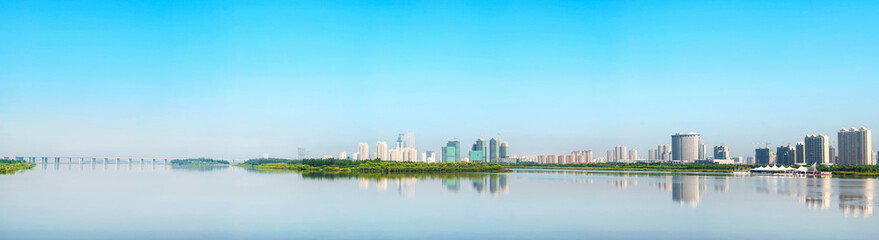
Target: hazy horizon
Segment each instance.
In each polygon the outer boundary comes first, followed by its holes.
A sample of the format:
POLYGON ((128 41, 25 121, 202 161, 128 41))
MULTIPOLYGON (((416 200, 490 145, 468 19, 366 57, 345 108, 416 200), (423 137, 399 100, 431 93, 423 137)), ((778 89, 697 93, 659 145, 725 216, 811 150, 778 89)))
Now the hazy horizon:
POLYGON ((808 134, 827 134, 835 147, 837 132, 844 127, 879 129, 879 93, 879 1, 740 1, 724 3, 677 1, 671 3, 578 1, 480 1, 372 2, 322 1, 315 3, 231 1, 126 3, 93 1, 54 3, 12 0, 0 3, 0 54, 0 156, 80 155, 239 158, 296 156, 297 146, 309 149, 313 157, 356 151, 358 142, 368 142, 373 153, 376 141, 394 142, 398 133, 413 132, 417 150, 439 151, 442 138, 456 138, 467 148, 479 137, 491 138, 501 132, 513 155, 564 154, 574 150, 593 150, 596 159, 618 144, 637 149, 640 157, 659 144, 669 144, 672 133, 699 132, 709 151, 713 145, 727 144, 733 156, 750 156, 767 141, 772 148, 802 140, 808 134))

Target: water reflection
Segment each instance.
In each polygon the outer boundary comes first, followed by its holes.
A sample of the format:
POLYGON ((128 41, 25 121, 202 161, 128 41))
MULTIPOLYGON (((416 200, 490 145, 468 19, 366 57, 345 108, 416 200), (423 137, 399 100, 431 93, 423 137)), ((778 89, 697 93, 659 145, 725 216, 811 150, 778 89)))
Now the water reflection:
POLYGON ((839 197, 839 208, 846 216, 859 217, 871 217, 873 210, 873 201, 875 189, 874 188, 874 181, 846 181, 841 183, 839 197))
POLYGON ((678 202, 682 205, 687 205, 691 207, 697 207, 702 199, 702 195, 706 189, 705 185, 700 184, 701 176, 672 176, 672 198, 674 202, 678 202))

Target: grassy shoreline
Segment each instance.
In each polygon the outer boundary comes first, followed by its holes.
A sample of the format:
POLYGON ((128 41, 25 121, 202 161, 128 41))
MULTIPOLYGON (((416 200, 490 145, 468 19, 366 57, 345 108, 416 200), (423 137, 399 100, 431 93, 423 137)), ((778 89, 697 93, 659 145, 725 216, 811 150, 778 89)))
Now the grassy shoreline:
POLYGON ((334 173, 458 173, 467 172, 478 173, 509 172, 513 171, 498 164, 474 163, 432 163, 410 162, 398 162, 375 160, 352 161, 350 160, 327 159, 286 160, 280 159, 254 159, 238 165, 252 168, 260 170, 273 171, 288 171, 311 172, 334 173))
POLYGON ((19 160, 10 160, 2 159, 4 160, 0 160, 0 174, 13 174, 21 170, 29 169, 34 167, 35 165, 36 164, 25 162, 27 161, 19 160))

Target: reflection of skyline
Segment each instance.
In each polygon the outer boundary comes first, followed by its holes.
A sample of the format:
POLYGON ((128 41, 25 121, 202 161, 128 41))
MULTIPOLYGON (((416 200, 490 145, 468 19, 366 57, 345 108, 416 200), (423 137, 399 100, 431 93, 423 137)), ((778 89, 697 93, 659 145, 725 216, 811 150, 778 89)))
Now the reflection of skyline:
POLYGON ((800 197, 800 202, 805 204, 808 208, 813 209, 827 209, 831 206, 832 198, 832 178, 821 178, 819 179, 809 179, 803 187, 806 194, 802 194, 802 197, 800 197))
POLYGON ((874 194, 875 190, 874 185, 874 181, 853 181, 847 182, 840 187, 839 200, 840 201, 839 206, 840 210, 847 216, 868 218, 872 215, 874 194))
POLYGON ((700 176, 679 176, 677 175, 672 177, 672 198, 674 202, 678 202, 682 205, 688 205, 692 207, 697 207, 701 203, 702 195, 705 189, 704 185, 700 185, 700 176))

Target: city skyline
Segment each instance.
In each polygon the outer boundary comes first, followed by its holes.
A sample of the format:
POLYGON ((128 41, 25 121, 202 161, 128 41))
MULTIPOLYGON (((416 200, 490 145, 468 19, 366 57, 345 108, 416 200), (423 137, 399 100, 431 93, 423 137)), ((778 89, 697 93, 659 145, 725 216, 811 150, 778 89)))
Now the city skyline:
POLYGON ((876 2, 782 2, 740 1, 719 6, 707 3, 651 2, 637 4, 585 1, 488 3, 423 2, 407 4, 354 3, 350 4, 280 3, 268 8, 259 3, 203 2, 180 8, 169 2, 104 4, 43 4, 27 1, 11 1, 0 7, 0 29, 16 33, 0 39, 0 107, 5 115, 0 126, 0 155, 75 155, 246 158, 268 153, 273 156, 297 156, 297 147, 309 148, 313 156, 335 155, 344 150, 353 154, 359 142, 393 141, 388 135, 399 132, 419 133, 414 148, 439 152, 441 138, 457 138, 464 141, 499 132, 514 146, 513 155, 564 154, 576 149, 593 149, 597 154, 621 144, 644 153, 658 144, 666 144, 669 132, 699 132, 706 146, 727 145, 731 156, 751 156, 754 148, 770 143, 770 147, 801 141, 806 134, 826 134, 835 146, 839 128, 879 127, 879 113, 868 110, 879 86, 879 32, 876 2), (801 119, 798 114, 817 109, 828 112, 801 119), (232 7, 238 14, 225 14, 232 7))

